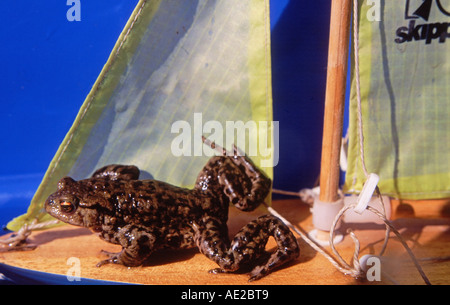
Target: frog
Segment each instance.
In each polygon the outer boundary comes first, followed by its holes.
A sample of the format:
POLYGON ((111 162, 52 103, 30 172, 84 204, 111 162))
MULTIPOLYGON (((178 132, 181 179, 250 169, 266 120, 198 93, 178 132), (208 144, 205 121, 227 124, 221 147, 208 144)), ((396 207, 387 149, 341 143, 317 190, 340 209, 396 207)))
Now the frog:
POLYGON ((259 280, 281 266, 297 258, 300 252, 297 240, 287 225, 271 214, 262 215, 245 225, 230 239, 227 226, 229 206, 233 205, 238 209, 245 212, 252 211, 262 204, 270 193, 272 182, 270 178, 256 166, 248 156, 238 152, 237 148, 231 153, 203 137, 203 142, 213 148, 222 152, 211 157, 198 175, 193 188, 184 188, 154 179, 139 179, 141 170, 136 165, 109 164, 95 171, 90 178, 78 180, 66 176, 59 180, 56 191, 49 196, 45 202, 45 209, 47 213, 65 223, 88 228, 106 242, 120 245, 123 249, 117 253, 104 252, 108 258, 97 263, 97 267, 109 264, 120 264, 130 268, 140 266, 150 259, 153 252, 163 249, 185 249, 197 247, 201 253, 217 264, 218 268, 210 269, 210 274, 247 272, 249 281, 259 280), (269 253, 265 248, 270 236, 276 241, 276 249, 269 253))

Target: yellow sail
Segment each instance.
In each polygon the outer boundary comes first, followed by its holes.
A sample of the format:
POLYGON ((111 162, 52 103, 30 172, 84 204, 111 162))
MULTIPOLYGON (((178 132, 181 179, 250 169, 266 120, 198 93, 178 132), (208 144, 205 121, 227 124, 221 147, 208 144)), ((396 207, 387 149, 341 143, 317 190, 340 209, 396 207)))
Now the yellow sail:
MULTIPOLYGON (((377 173, 380 177, 379 187, 382 192, 397 198, 410 199, 426 199, 450 197, 450 53, 450 38, 448 34, 448 25, 450 21, 449 7, 443 7, 440 1, 380 1, 370 5, 360 5, 359 51, 365 162, 369 172, 377 173)), ((345 184, 345 192, 359 193, 365 180, 361 167, 358 133, 355 79, 353 74, 350 113, 348 167, 345 184)))

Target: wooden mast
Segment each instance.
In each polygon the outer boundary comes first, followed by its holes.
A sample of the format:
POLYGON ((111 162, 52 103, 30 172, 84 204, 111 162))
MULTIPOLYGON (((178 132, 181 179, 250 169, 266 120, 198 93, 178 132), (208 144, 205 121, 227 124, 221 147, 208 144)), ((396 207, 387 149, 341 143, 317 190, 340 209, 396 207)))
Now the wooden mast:
POLYGON ((323 202, 334 202, 338 199, 339 179, 340 173, 339 162, 341 145, 345 99, 349 42, 351 15, 351 0, 331 0, 331 7, 330 29, 328 59, 324 120, 322 150, 320 180, 320 191, 319 200, 323 202))

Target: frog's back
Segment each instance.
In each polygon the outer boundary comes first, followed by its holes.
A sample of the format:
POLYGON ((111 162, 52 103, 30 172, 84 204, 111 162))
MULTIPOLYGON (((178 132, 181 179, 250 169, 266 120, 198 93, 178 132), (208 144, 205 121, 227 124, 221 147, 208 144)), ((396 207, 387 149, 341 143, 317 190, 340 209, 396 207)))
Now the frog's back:
MULTIPOLYGON (((125 196, 129 197, 128 204, 128 208, 123 212, 123 205, 119 204, 116 213, 127 213, 128 217, 124 215, 124 219, 126 223, 133 223, 147 228, 149 232, 156 233, 160 239, 159 243, 161 247, 176 248, 189 248, 195 246, 193 238, 194 233, 190 223, 201 217, 203 210, 199 201, 204 200, 200 194, 195 194, 190 190, 184 188, 176 187, 160 181, 152 180, 138 180, 129 182, 125 189, 125 196)), ((123 202, 118 199, 118 203, 123 202)))
POLYGON ((218 217, 226 224, 227 210, 219 211, 212 198, 199 191, 174 186, 167 183, 155 180, 127 180, 91 179, 84 180, 95 197, 100 196, 107 200, 110 204, 113 215, 104 218, 105 229, 113 223, 116 231, 121 227, 131 225, 142 228, 160 238, 159 244, 163 247, 178 248, 186 248, 194 246, 192 222, 197 222, 203 215, 212 213, 218 217))
POLYGON ((146 225, 149 220, 154 224, 154 220, 158 219, 163 222, 180 216, 187 217, 198 209, 196 199, 188 189, 173 186, 163 182, 155 180, 111 180, 103 179, 102 183, 93 182, 93 188, 103 196, 107 196, 109 201, 113 204, 116 217, 146 225))

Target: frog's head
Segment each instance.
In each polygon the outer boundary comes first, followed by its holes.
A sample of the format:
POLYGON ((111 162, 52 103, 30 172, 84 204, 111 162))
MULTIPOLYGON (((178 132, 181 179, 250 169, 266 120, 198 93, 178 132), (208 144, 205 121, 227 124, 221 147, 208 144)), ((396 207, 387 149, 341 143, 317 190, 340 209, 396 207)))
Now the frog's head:
POLYGON ((63 177, 58 183, 58 190, 47 198, 45 205, 45 210, 54 217, 62 221, 73 225, 87 227, 95 230, 95 229, 101 225, 101 214, 96 203, 97 201, 93 199, 81 184, 69 177, 63 177))

